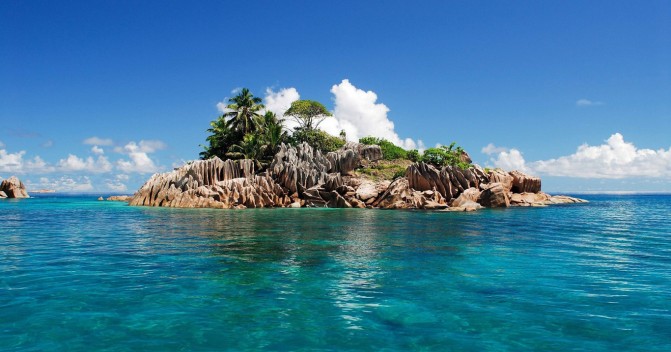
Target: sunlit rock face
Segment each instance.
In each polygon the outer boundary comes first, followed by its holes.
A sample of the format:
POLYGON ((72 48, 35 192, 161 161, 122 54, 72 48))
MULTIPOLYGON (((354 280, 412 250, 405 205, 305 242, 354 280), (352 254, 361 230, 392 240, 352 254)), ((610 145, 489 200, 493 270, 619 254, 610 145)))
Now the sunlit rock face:
POLYGON ((17 177, 13 176, 3 181, 0 184, 0 198, 28 198, 29 196, 24 185, 17 177))
POLYGON ((405 176, 390 180, 374 181, 358 174, 356 170, 382 159, 383 155, 379 147, 350 142, 337 151, 325 154, 305 143, 295 146, 282 145, 267 168, 259 173, 253 160, 222 160, 218 158, 195 161, 167 173, 153 175, 129 200, 130 205, 141 206, 232 208, 296 207, 371 208, 394 209, 442 209, 464 211, 473 211, 483 207, 542 206, 552 204, 582 202, 578 199, 567 197, 553 197, 541 192, 541 179, 518 171, 506 172, 499 169, 487 171, 476 165, 466 169, 450 166, 439 169, 431 165, 421 162, 410 165, 406 170, 405 176))

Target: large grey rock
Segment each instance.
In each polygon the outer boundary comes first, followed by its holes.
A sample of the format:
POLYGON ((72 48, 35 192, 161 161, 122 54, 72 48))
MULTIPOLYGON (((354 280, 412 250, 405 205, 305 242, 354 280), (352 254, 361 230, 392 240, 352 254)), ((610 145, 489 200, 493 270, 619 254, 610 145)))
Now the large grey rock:
POLYGON ((377 161, 383 159, 383 155, 380 146, 376 145, 367 145, 355 142, 348 142, 340 149, 343 150, 350 149, 355 151, 359 154, 361 158, 370 161, 377 161))
MULTIPOLYGON (((287 189, 290 194, 297 193, 301 196, 308 189, 316 186, 320 186, 328 182, 342 185, 342 181, 333 180, 340 177, 339 173, 329 176, 330 171, 337 166, 332 166, 331 161, 318 150, 313 148, 308 143, 302 143, 296 147, 288 146, 283 143, 269 167, 269 173, 278 184, 287 189)), ((334 160, 339 161, 338 156, 333 156, 334 160)))
POLYGON ((364 202, 368 201, 368 200, 377 198, 379 194, 378 188, 373 182, 368 181, 361 184, 356 190, 356 197, 360 200, 364 202))
POLYGON ((541 191, 541 178, 525 174, 516 170, 509 172, 509 176, 513 177, 511 191, 515 193, 537 193, 541 191))
MULTIPOLYGON (((28 198, 29 196, 24 185, 16 176, 12 176, 7 179, 3 180, 0 184, 0 192, 3 192, 6 198, 28 198)), ((0 197, 2 197, 1 193, 0 197)))
MULTIPOLYGON (((446 166, 439 170, 433 166, 422 162, 409 165, 405 175, 408 180, 410 188, 421 191, 435 189, 446 199, 456 198, 466 189, 474 187, 478 187, 484 178, 473 168, 463 170, 455 166, 446 166)), ((481 172, 483 176, 485 172, 481 172)))
POLYGON ((510 206, 510 201, 508 196, 508 192, 505 188, 503 184, 499 183, 489 183, 486 187, 481 193, 478 199, 478 203, 486 207, 506 207, 510 206))
POLYGON ((481 192, 476 188, 472 187, 465 190, 455 199, 451 202, 451 207, 459 207, 464 205, 470 202, 476 203, 480 196, 481 192))
POLYGON ((409 188, 408 180, 404 178, 398 178, 391 183, 383 194, 382 193, 372 205, 384 209, 443 209, 447 207, 446 201, 439 192, 432 190, 420 191, 409 188))
POLYGON ((504 171, 500 169, 496 169, 491 171, 490 170, 489 179, 489 183, 500 183, 506 191, 506 192, 510 192, 512 188, 513 182, 513 177, 504 171))

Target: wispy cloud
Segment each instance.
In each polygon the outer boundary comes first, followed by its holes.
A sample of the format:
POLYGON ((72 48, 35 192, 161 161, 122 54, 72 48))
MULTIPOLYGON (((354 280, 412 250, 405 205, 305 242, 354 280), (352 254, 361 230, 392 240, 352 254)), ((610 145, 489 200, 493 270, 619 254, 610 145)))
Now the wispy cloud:
POLYGON ((576 106, 581 107, 586 107, 599 106, 604 105, 604 103, 600 101, 595 101, 583 98, 576 101, 576 106))
POLYGON ((106 146, 110 146, 114 145, 114 141, 112 139, 106 138, 102 138, 95 136, 87 138, 83 142, 83 144, 91 145, 106 146))
POLYGON ((508 148, 495 146, 493 143, 489 143, 489 144, 481 149, 481 152, 487 155, 491 155, 497 153, 506 152, 509 150, 507 149, 508 148))
POLYGON ((124 192, 128 190, 127 184, 123 183, 129 180, 129 179, 128 175, 122 174, 118 174, 112 179, 106 179, 105 181, 105 185, 109 190, 117 192, 124 192))

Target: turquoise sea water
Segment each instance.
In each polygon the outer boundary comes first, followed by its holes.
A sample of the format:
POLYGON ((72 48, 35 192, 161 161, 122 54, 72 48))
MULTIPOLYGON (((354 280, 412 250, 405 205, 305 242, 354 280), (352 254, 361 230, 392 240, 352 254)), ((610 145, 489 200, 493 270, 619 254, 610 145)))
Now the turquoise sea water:
POLYGON ((488 210, 472 213, 323 209, 282 209, 233 211, 139 208, 120 203, 95 201, 95 197, 52 196, 0 201, 0 351, 55 351, 130 350, 153 351, 188 350, 293 350, 584 351, 671 351, 671 196, 585 196, 592 202, 584 205, 488 210))

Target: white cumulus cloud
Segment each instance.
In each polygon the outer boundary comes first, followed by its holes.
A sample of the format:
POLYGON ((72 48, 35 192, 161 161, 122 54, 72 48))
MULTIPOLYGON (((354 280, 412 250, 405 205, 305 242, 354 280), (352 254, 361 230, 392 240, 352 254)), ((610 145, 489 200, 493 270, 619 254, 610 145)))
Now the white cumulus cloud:
POLYGON ((67 158, 59 160, 58 165, 59 170, 65 172, 77 172, 82 171, 94 173, 104 173, 112 170, 112 165, 106 157, 101 155, 96 159, 90 156, 85 159, 72 154, 69 154, 67 158))
POLYGON ((614 179, 634 178, 638 177, 647 178, 671 178, 671 149, 652 149, 638 148, 632 143, 625 141, 623 135, 619 133, 614 133, 603 144, 593 146, 586 144, 579 146, 575 153, 551 159, 526 162, 519 151, 515 149, 506 150, 495 153, 490 161, 494 166, 506 169, 517 169, 535 174, 555 176, 583 178, 614 179))
POLYGON ((128 156, 129 160, 121 159, 117 160, 117 168, 126 173, 130 173, 134 172, 143 174, 146 173, 154 173, 160 170, 154 161, 150 158, 149 154, 156 152, 157 150, 166 149, 166 144, 160 141, 152 140, 147 141, 143 140, 138 143, 130 142, 122 148, 116 149, 119 152, 128 156))
POLYGON ((34 173, 47 173, 54 172, 55 168, 46 162, 39 156, 35 156, 32 160, 28 160, 24 165, 25 172, 34 173))
POLYGON ((356 87, 346 79, 339 84, 332 86, 331 91, 334 96, 334 118, 327 118, 320 127, 327 132, 337 136, 344 129, 349 140, 357 140, 362 137, 369 136, 374 136, 386 139, 393 143, 406 149, 425 149, 422 140, 416 142, 410 138, 401 139, 395 131, 394 123, 386 116, 390 110, 385 104, 377 102, 377 95, 372 91, 365 91, 356 87))
MULTIPOLYGON (((270 111, 276 114, 278 118, 284 118, 284 112, 290 108, 291 103, 300 99, 300 96, 298 92, 295 88, 291 87, 292 88, 283 88, 275 92, 272 88, 267 88, 265 93, 264 102, 267 111, 270 111)), ((288 129, 292 130, 299 125, 293 118, 286 118, 284 125, 288 129)))
POLYGON ((108 146, 112 146, 114 143, 112 139, 106 138, 100 138, 96 136, 95 136, 87 138, 83 142, 83 143, 89 145, 108 146))
POLYGON ((89 177, 87 176, 83 176, 76 178, 66 176, 62 176, 59 178, 51 179, 47 177, 41 177, 38 182, 34 183, 29 181, 26 182, 28 189, 51 189, 60 192, 85 192, 93 190, 93 186, 89 177))
POLYGON ((23 171, 23 156, 25 155, 25 151, 21 151, 14 153, 10 153, 4 149, 0 149, 0 172, 19 172, 23 171))
POLYGON ((25 151, 22 151, 11 153, 4 149, 0 149, 0 172, 14 173, 18 174, 29 173, 46 173, 54 171, 54 168, 46 163, 40 156, 36 156, 32 159, 24 160, 25 151))
POLYGON ((92 152, 97 155, 103 155, 104 153, 104 149, 96 145, 93 145, 91 149, 91 153, 92 152))

